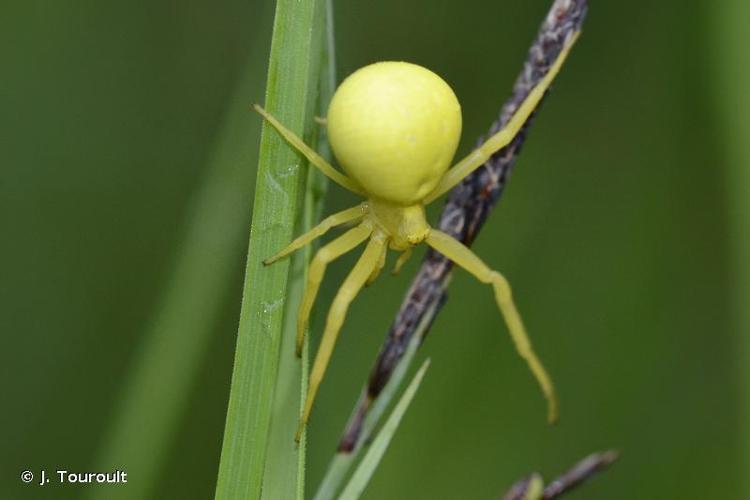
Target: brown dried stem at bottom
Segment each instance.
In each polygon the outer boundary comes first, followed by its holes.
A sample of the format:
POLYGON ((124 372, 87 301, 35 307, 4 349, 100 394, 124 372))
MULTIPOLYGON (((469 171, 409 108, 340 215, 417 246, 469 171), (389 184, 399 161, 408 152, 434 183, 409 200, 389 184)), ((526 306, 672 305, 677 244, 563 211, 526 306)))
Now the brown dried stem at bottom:
MULTIPOLYGON (((543 500, 551 500, 557 498, 570 491, 604 470, 618 458, 618 451, 611 450, 605 452, 592 454, 580 461, 572 468, 545 486, 541 498, 543 500)), ((505 493, 502 500, 523 500, 527 498, 528 489, 533 479, 540 476, 535 473, 518 481, 505 493)))

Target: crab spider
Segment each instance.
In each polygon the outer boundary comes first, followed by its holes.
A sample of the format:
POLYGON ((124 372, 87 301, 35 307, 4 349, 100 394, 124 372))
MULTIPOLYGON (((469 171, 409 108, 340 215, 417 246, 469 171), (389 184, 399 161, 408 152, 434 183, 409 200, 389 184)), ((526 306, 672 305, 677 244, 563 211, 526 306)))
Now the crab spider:
POLYGON ((545 76, 522 103, 505 127, 452 167, 448 168, 457 148, 461 130, 461 108, 451 88, 438 76, 425 68, 405 62, 379 62, 359 69, 343 81, 332 98, 326 119, 331 148, 348 176, 338 171, 299 138, 258 105, 254 108, 296 149, 326 176, 343 187, 367 199, 359 205, 332 215, 263 263, 269 265, 303 247, 336 226, 353 222, 357 225, 320 249, 310 264, 307 284, 298 313, 296 351, 299 357, 312 307, 328 264, 367 240, 364 251, 338 291, 329 310, 326 325, 310 376, 307 395, 295 438, 297 442, 309 418, 314 400, 327 367, 349 306, 362 287, 376 279, 384 264, 387 248, 402 252, 394 269, 396 273, 408 257, 413 246, 423 242, 448 258, 481 281, 492 286, 496 301, 517 350, 535 377, 548 403, 548 421, 553 422, 557 416, 557 400, 552 381, 534 351, 512 298, 509 284, 501 274, 491 269, 465 245, 445 233, 430 227, 425 218, 424 206, 448 191, 512 141, 539 103, 560 69, 575 39, 571 37, 545 76))

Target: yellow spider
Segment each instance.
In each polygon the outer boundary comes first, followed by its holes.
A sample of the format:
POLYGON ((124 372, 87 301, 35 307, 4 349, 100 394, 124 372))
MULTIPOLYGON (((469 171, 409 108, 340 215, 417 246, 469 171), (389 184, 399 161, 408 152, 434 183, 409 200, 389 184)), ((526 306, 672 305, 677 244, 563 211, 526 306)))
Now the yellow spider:
POLYGON ((295 439, 299 440, 307 421, 349 306, 362 287, 376 279, 384 265, 387 247, 402 252, 393 270, 397 272, 409 256, 414 245, 424 242, 485 283, 492 284, 496 300, 518 352, 527 362, 548 401, 548 421, 554 421, 557 416, 557 400, 551 380, 534 352, 512 299, 510 286, 503 276, 486 265, 467 247, 447 234, 430 227, 426 220, 424 207, 448 191, 488 160, 490 156, 510 143, 537 106, 561 67, 574 41, 574 36, 564 47, 547 74, 529 94, 505 127, 452 167, 448 168, 458 145, 462 122, 460 106, 452 88, 438 76, 425 68, 405 62, 379 62, 359 69, 343 81, 332 98, 327 115, 328 136, 333 152, 348 176, 339 172, 294 134, 258 105, 254 108, 296 149, 324 174, 343 187, 367 199, 359 205, 332 215, 263 263, 268 265, 303 247, 335 226, 358 222, 356 226, 321 248, 311 262, 307 284, 298 314, 296 350, 300 354, 311 310, 327 265, 369 239, 364 252, 338 291, 329 310, 326 325, 310 376, 309 388, 295 439))

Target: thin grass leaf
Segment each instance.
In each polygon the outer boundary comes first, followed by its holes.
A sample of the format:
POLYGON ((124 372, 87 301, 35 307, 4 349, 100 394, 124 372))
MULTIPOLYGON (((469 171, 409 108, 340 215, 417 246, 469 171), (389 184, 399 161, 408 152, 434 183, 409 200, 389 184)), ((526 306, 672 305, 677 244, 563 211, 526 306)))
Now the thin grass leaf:
MULTIPOLYGON (((279 378, 296 375, 279 373, 280 350, 287 295, 289 262, 285 260, 268 267, 263 266, 262 260, 289 243, 293 235, 298 207, 302 202, 307 175, 306 162, 286 144, 274 130, 264 123, 261 144, 244 288, 231 388, 216 493, 216 499, 258 499, 262 495, 276 385, 279 378)), ((308 138, 314 126, 314 114, 320 77, 320 50, 324 27, 322 12, 325 2, 314 0, 279 0, 277 4, 269 65, 265 108, 294 132, 308 138)), ((294 469, 294 476, 298 477, 299 459, 285 465, 294 469)), ((282 498, 267 490, 265 494, 275 498, 282 498)), ((284 356, 294 356, 292 349, 284 356)))
MULTIPOLYGON (((407 370, 413 360, 422 337, 420 329, 417 334, 413 336, 403 356, 402 361, 395 370, 389 383, 384 389, 363 422, 361 443, 368 443, 374 429, 380 421, 387 408, 401 387, 407 370)), ((338 451, 332 459, 315 495, 314 500, 332 500, 336 495, 364 447, 359 446, 350 452, 338 451)))
POLYGON ((392 439, 403 417, 418 389, 430 363, 429 359, 424 362, 398 402, 357 468, 340 496, 338 500, 355 500, 360 497, 380 462, 392 439))
MULTIPOLYGON (((95 470, 108 470, 126 465, 131 477, 138 477, 124 488, 114 490, 103 485, 93 485, 85 492, 91 499, 148 498, 155 488, 186 407, 212 333, 231 287, 246 233, 248 197, 253 176, 252 164, 257 155, 257 143, 247 139, 260 133, 260 122, 251 119, 246 105, 251 96, 261 91, 264 83, 255 70, 266 56, 260 51, 252 51, 245 64, 246 68, 229 103, 224 121, 217 134, 204 177, 194 197, 180 250, 154 316, 146 327, 142 344, 135 353, 109 426, 105 431, 95 462, 95 470)), ((263 30, 257 36, 267 36, 263 30)))
MULTIPOLYGON (((306 442, 304 438, 297 447, 292 438, 298 425, 300 410, 307 391, 308 357, 308 342, 305 338, 302 362, 294 356, 298 307, 306 284, 308 267, 313 251, 313 245, 309 245, 302 250, 295 253, 292 258, 282 335, 278 378, 275 391, 273 413, 263 481, 263 499, 291 498, 304 499, 306 442)), ((324 11, 326 36, 321 49, 320 90, 316 115, 325 116, 329 102, 335 87, 335 57, 332 2, 328 0, 324 11)), ((327 186, 327 178, 316 169, 309 167, 304 198, 304 205, 300 215, 301 221, 294 234, 301 234, 309 230, 320 218, 327 186)), ((330 156, 325 127, 315 127, 311 144, 317 144, 317 149, 324 158, 330 156)))

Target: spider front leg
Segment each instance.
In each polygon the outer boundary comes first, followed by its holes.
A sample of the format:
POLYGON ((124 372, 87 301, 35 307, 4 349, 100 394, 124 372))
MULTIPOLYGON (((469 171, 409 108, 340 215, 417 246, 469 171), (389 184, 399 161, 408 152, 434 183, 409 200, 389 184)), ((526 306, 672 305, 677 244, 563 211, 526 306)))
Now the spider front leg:
POLYGON ((505 126, 467 156, 446 172, 435 189, 425 199, 426 205, 454 187, 475 170, 482 165, 495 153, 509 144, 515 137, 539 104, 554 79, 559 72, 570 50, 578 37, 578 32, 565 44, 557 58, 547 73, 521 104, 505 126))
POLYGON ((328 314, 326 325, 310 376, 309 385, 303 411, 295 438, 298 443, 302 433, 308 421, 317 392, 324 375, 349 306, 379 264, 382 255, 386 250, 387 238, 381 231, 376 231, 372 236, 362 255, 342 285, 335 297, 328 314))
POLYGON ((363 204, 358 206, 336 213, 326 218, 319 224, 306 233, 293 240, 289 245, 279 252, 271 257, 263 261, 263 265, 269 265, 303 247, 324 234, 333 227, 361 219, 365 213, 365 208, 363 204))
POLYGON ((543 365, 534 352, 519 314, 513 301, 510 287, 506 279, 499 273, 489 268, 467 247, 447 234, 437 230, 432 229, 425 242, 431 247, 441 253, 484 283, 492 284, 497 304, 502 313, 517 350, 521 357, 525 359, 541 388, 548 402, 548 422, 553 422, 558 418, 557 399, 553 384, 543 365))
POLYGON ((372 232, 370 224, 364 223, 348 231, 319 250, 311 262, 308 274, 307 283, 299 308, 297 323, 296 352, 297 356, 301 356, 303 343, 312 307, 320 287, 327 265, 334 260, 353 249, 368 238, 372 232))
POLYGON ((256 104, 253 108, 266 119, 288 143, 305 156, 312 165, 318 168, 321 172, 332 180, 353 193, 365 196, 367 194, 351 179, 337 170, 304 142, 301 138, 285 127, 273 116, 260 106, 256 104))

